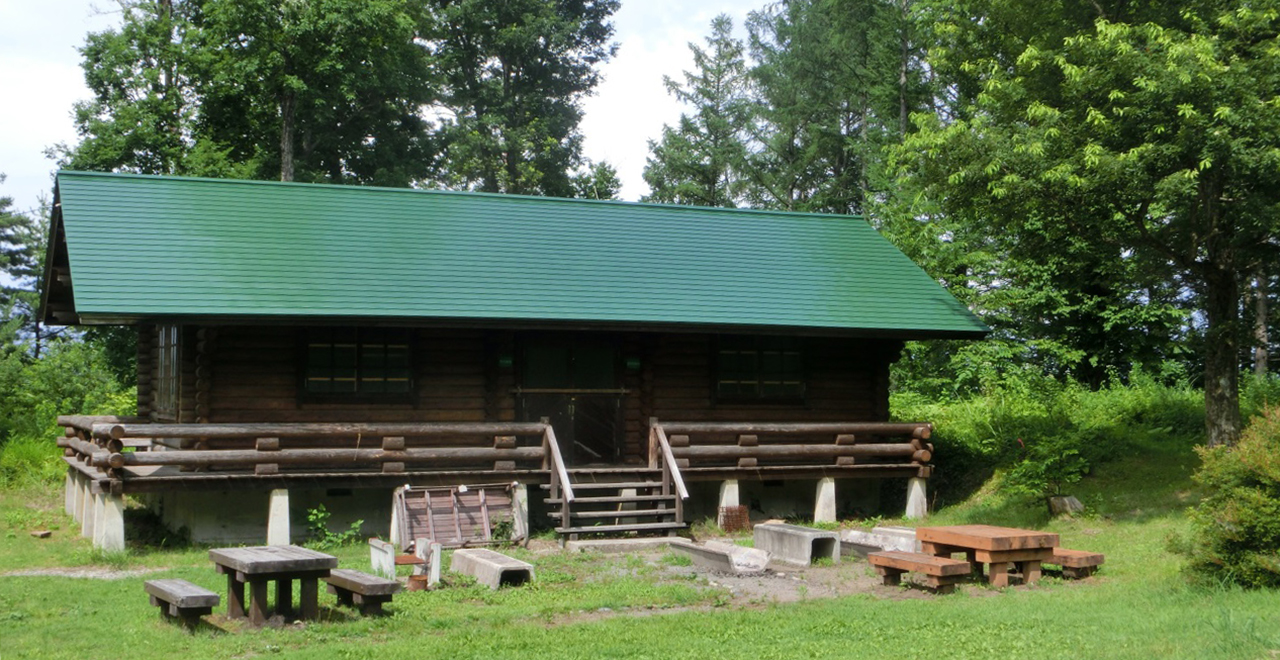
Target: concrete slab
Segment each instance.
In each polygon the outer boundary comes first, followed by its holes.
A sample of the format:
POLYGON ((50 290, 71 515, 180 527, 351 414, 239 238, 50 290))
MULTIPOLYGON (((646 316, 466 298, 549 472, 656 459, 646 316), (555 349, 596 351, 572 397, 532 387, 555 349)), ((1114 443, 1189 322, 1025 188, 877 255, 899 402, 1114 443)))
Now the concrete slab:
POLYGON ((591 551, 611 554, 626 553, 647 550, 682 544, 691 544, 689 540, 682 537, 641 537, 637 538, 615 539, 600 539, 569 541, 565 542, 565 549, 571 552, 578 552, 591 551))
POLYGON ((863 530, 846 530, 843 534, 841 540, 841 550, 844 555, 855 554, 865 557, 869 552, 888 551, 920 552, 920 544, 915 538, 915 529, 907 527, 887 527, 877 527, 869 531, 863 530))
POLYGON ((460 549, 453 552, 450 568, 452 572, 473 576, 480 583, 496 590, 501 586, 518 586, 534 579, 534 567, 530 564, 488 549, 460 549))
POLYGON ((775 560, 794 565, 805 566, 811 565, 815 559, 829 557, 834 562, 838 562, 840 555, 840 540, 837 532, 821 530, 783 523, 767 523, 754 526, 754 546, 769 553, 775 560))

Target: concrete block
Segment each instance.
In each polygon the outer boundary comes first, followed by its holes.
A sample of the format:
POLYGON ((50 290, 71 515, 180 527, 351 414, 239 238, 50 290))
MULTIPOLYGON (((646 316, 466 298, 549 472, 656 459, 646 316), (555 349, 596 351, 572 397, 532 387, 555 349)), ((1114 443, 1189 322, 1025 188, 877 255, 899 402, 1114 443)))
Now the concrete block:
POLYGON ((415 555, 425 563, 414 566, 414 575, 428 575, 428 587, 433 587, 440 583, 442 568, 442 544, 426 538, 419 538, 414 541, 415 555))
POLYGON ((266 544, 272 546, 291 545, 291 527, 289 503, 289 491, 285 489, 276 489, 271 491, 269 498, 269 506, 266 544))
POLYGON ((840 542, 838 533, 782 523, 766 523, 754 526, 754 544, 756 548, 766 551, 776 560, 791 564, 802 566, 811 565, 814 559, 828 557, 838 563, 840 554, 840 542))
POLYGON ((769 553, 765 550, 740 546, 732 542, 712 540, 704 544, 707 549, 725 553, 730 557, 733 568, 736 572, 743 574, 755 574, 764 572, 768 565, 770 558, 769 553))
POLYGON ((907 501, 905 516, 908 519, 923 519, 928 514, 927 498, 926 479, 916 477, 909 479, 907 501))
POLYGON ((397 553, 395 545, 375 538, 369 538, 368 542, 370 549, 371 569, 374 574, 387 579, 395 579, 396 573, 395 557, 397 553))
POLYGON ((843 533, 841 541, 842 554, 856 554, 865 556, 871 552, 886 551, 920 552, 920 545, 915 538, 915 529, 906 527, 877 527, 870 531, 862 530, 847 530, 843 533))
POLYGON ((480 583, 496 589, 503 585, 518 586, 534 579, 534 567, 529 563, 520 561, 489 549, 460 549, 453 552, 450 571, 472 576, 480 583))
POLYGON ((814 522, 820 522, 833 523, 837 521, 836 512, 836 487, 834 478, 826 477, 818 480, 815 497, 815 507, 813 517, 814 522))
POLYGON ((124 517, 125 503, 123 495, 116 495, 104 494, 97 497, 101 505, 96 508, 97 517, 94 527, 94 546, 105 551, 117 552, 126 550, 124 517))

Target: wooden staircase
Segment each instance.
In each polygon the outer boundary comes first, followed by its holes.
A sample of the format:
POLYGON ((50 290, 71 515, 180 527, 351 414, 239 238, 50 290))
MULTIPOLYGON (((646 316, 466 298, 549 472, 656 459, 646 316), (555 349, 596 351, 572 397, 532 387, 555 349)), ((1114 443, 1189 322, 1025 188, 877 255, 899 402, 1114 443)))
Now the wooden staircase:
POLYGON ((688 526, 683 519, 682 501, 661 469, 616 467, 568 469, 567 474, 574 497, 566 503, 563 491, 556 483, 541 486, 550 493, 545 500, 550 509, 548 515, 557 523, 556 532, 572 540, 582 534, 598 534, 608 536, 671 534, 688 526))

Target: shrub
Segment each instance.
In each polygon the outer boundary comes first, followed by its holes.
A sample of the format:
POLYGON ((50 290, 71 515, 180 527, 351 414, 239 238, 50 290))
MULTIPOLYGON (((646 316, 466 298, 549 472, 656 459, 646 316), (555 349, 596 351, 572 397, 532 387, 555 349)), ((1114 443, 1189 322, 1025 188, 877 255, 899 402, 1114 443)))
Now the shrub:
POLYGON ((364 520, 355 520, 346 531, 334 532, 329 527, 329 521, 331 514, 322 503, 313 508, 307 510, 307 525, 309 532, 309 546, 321 550, 331 549, 355 543, 361 539, 361 528, 364 520))
POLYGON ((1202 578, 1249 587, 1280 587, 1280 407, 1271 407, 1252 420, 1235 447, 1198 448, 1203 464, 1194 479, 1206 489, 1206 496, 1191 512, 1193 530, 1191 539, 1178 549, 1190 557, 1189 569, 1202 578))

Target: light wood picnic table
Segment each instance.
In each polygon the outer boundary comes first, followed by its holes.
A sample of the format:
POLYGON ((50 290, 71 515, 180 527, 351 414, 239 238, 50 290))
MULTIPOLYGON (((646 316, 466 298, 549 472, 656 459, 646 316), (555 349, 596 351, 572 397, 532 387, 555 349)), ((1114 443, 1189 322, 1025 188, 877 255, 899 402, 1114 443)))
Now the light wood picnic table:
POLYGON ((244 585, 249 584, 249 607, 247 615, 252 625, 261 626, 267 621, 267 599, 268 583, 275 581, 277 589, 276 598, 277 614, 288 615, 292 611, 292 580, 299 580, 299 614, 302 619, 315 619, 318 615, 318 580, 328 576, 338 565, 337 558, 327 554, 295 546, 260 546, 252 547, 210 549, 209 555, 219 573, 228 575, 228 618, 246 618, 244 585))
POLYGON ((1059 542, 1059 536, 1053 533, 985 525, 959 525, 936 527, 920 527, 915 531, 924 553, 947 557, 962 551, 973 566, 974 575, 982 576, 983 564, 989 564, 989 580, 992 585, 1002 587, 1008 586, 1010 565, 1015 566, 1027 585, 1038 581, 1041 574, 1040 563, 1049 560, 1059 542))

